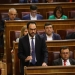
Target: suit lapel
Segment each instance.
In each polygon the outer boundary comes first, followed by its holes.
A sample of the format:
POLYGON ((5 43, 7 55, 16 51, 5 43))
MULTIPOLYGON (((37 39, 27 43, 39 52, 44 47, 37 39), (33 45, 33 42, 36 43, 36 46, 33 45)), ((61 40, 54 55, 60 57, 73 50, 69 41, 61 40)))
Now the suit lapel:
POLYGON ((73 63, 71 59, 69 59, 70 64, 73 65, 73 63))
POLYGON ((30 44, 28 35, 26 35, 26 40, 25 40, 27 48, 28 53, 30 54, 30 44))
POLYGON ((35 53, 38 45, 37 42, 38 42, 38 38, 36 34, 35 39, 35 53))
POLYGON ((59 65, 62 65, 62 59, 60 57, 58 64, 59 62, 59 65))

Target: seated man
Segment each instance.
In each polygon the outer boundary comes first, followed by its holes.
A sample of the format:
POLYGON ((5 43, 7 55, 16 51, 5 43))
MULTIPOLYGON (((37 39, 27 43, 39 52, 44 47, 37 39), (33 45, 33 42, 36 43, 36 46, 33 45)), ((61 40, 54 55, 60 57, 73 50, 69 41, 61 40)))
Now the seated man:
POLYGON ((19 0, 19 3, 38 3, 38 0, 19 0))
POLYGON ((71 58, 70 57, 70 51, 68 47, 66 46, 64 46, 60 48, 60 58, 57 59, 53 61, 53 65, 63 65, 64 66, 75 65, 75 60, 71 58))
POLYGON ((40 36, 44 37, 44 39, 48 41, 55 40, 61 40, 61 38, 59 34, 54 33, 53 29, 53 25, 48 22, 47 23, 46 22, 44 26, 45 32, 45 33, 40 36))
POLYGON ((20 20, 20 18, 17 18, 17 10, 14 8, 10 8, 8 12, 8 17, 3 19, 4 20, 20 20))
POLYGON ((43 16, 39 14, 37 14, 37 6, 35 5, 31 5, 30 8, 30 14, 25 15, 23 18, 23 20, 39 20, 43 19, 43 16))
POLYGON ((4 18, 0 21, 2 26, 1 26, 4 30, 4 21, 7 20, 20 20, 20 18, 17 18, 17 10, 14 8, 10 8, 8 12, 8 17, 6 18, 4 18))

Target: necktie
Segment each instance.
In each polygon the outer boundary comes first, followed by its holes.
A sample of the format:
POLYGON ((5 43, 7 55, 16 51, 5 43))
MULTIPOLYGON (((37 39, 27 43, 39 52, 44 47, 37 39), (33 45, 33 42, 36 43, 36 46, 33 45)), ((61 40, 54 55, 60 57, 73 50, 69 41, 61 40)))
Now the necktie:
POLYGON ((66 60, 64 60, 64 66, 66 66, 66 60))
POLYGON ((32 54, 31 52, 32 58, 32 64, 35 64, 35 50, 33 38, 32 38, 31 42, 32 50, 32 54))

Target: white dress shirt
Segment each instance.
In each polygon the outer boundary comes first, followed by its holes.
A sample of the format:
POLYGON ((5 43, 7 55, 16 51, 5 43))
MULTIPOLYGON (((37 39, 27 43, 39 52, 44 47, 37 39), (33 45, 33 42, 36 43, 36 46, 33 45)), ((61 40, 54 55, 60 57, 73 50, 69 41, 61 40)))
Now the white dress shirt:
MULTIPOLYGON (((70 66, 71 65, 69 60, 70 59, 66 60, 66 66, 70 66)), ((64 60, 62 58, 62 64, 64 67, 64 60)))
POLYGON ((52 35, 53 37, 53 33, 51 36, 46 35, 47 39, 47 41, 49 41, 53 40, 52 35))
POLYGON ((33 17, 30 13, 30 19, 33 20, 37 20, 37 16, 33 17))

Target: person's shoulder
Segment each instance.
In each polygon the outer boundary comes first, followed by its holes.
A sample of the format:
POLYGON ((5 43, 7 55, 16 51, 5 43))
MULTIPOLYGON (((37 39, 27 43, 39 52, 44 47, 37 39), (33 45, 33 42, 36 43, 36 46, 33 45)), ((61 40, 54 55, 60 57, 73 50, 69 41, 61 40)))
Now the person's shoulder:
POLYGON ((62 19, 67 19, 68 17, 66 15, 62 15, 62 19))
POLYGON ((1 19, 4 21, 6 20, 9 20, 9 17, 1 19))
POLYGON ((75 32, 71 32, 73 33, 70 33, 66 35, 66 39, 75 39, 75 32))
POLYGON ((21 20, 21 19, 16 17, 15 20, 21 20))
POLYGON ((38 17, 44 17, 40 14, 37 14, 38 17))
POLYGON ((39 16, 43 16, 41 14, 37 14, 39 16))
POLYGON ((34 3, 38 3, 38 0, 32 0, 36 2, 34 3))
POLYGON ((58 58, 54 60, 52 61, 54 62, 58 62, 62 59, 58 58))
POLYGON ((57 36, 61 36, 59 34, 55 33, 53 33, 53 35, 57 36))
POLYGON ((71 58, 69 59, 74 62, 75 62, 75 59, 71 58))
POLYGON ((55 19, 55 16, 54 15, 50 15, 48 19, 55 19))
POLYGON ((59 34, 55 33, 53 33, 53 35, 55 38, 55 40, 61 40, 61 36, 59 34))
POLYGON ((22 17, 24 18, 21 19, 26 19, 31 15, 29 14, 28 14, 22 17))
POLYGON ((36 37, 39 39, 44 39, 44 36, 39 34, 36 34, 36 37))
POLYGON ((24 40, 29 36, 27 35, 20 37, 19 40, 24 40))

